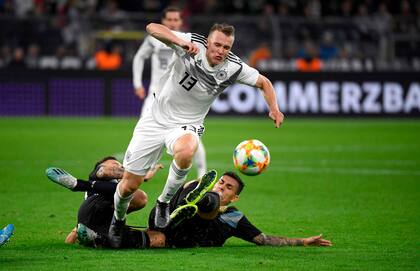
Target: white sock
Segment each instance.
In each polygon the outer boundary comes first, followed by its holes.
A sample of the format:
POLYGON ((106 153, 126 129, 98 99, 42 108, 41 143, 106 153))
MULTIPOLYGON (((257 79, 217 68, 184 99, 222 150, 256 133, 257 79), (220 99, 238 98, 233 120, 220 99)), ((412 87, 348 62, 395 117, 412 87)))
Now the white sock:
POLYGON ((182 185, 186 179, 186 177, 191 167, 190 167, 186 169, 180 169, 178 165, 176 164, 175 160, 173 160, 170 167, 169 172, 166 183, 164 189, 162 193, 157 199, 161 202, 166 202, 168 203, 176 192, 182 185))
POLYGON ((203 145, 201 140, 200 139, 194 158, 194 162, 197 168, 197 170, 198 178, 202 177, 207 171, 206 162, 206 155, 204 145, 203 145))
POLYGON ((127 210, 130 202, 133 197, 133 194, 130 195, 124 198, 120 195, 119 188, 121 183, 119 183, 114 194, 114 215, 117 220, 124 220, 126 217, 127 210))

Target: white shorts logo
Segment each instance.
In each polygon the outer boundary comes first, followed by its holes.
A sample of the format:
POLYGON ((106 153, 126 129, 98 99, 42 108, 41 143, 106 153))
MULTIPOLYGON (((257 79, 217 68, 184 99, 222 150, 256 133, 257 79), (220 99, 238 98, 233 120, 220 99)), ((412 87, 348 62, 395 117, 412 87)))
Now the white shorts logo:
POLYGON ((127 151, 125 155, 125 161, 129 162, 128 161, 130 160, 132 153, 129 151, 127 151))

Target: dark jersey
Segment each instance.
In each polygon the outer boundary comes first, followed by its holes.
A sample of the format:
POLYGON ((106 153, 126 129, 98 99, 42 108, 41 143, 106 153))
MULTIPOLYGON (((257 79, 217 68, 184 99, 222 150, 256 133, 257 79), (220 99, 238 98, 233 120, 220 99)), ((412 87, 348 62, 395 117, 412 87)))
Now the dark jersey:
MULTIPOLYGON (((173 247, 197 247, 222 246, 228 238, 234 236, 250 242, 252 242, 253 238, 262 233, 258 228, 251 224, 244 214, 234 207, 229 207, 225 212, 221 213, 214 220, 206 220, 201 218, 197 215, 178 226, 165 232, 167 240, 167 245, 173 247)), ((184 199, 186 195, 196 187, 199 182, 193 182, 184 189, 182 188, 177 192, 171 201, 171 212, 178 206, 185 203, 184 199)), ((149 219, 149 223, 153 223, 153 219, 149 219)))
MULTIPOLYGON (((90 191, 91 192, 86 192, 85 200, 82 203, 79 209, 78 214, 78 223, 81 223, 85 225, 96 232, 102 234, 107 234, 113 214, 114 210, 113 205, 114 201, 113 197, 113 193, 108 195, 96 194, 90 191)), ((100 181, 111 181, 110 179, 102 178, 98 178, 96 175, 99 168, 100 167, 96 167, 89 175, 89 181, 93 182, 100 181)))

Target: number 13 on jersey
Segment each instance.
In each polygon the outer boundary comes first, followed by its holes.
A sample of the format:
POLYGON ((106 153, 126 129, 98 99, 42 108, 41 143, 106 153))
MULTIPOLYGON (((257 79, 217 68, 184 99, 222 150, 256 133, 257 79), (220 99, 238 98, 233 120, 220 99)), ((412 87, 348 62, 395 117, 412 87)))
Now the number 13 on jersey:
POLYGON ((185 90, 190 91, 193 86, 197 83, 198 79, 197 79, 192 76, 187 72, 183 72, 185 73, 185 76, 179 82, 179 83, 185 90))

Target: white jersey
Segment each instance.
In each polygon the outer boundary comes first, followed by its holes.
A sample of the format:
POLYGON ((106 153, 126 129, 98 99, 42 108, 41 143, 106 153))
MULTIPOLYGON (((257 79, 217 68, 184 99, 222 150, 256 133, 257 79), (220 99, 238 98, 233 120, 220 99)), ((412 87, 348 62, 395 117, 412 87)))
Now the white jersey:
POLYGON ((177 32, 176 35, 185 40, 191 41, 197 45, 199 49, 199 53, 193 57, 185 52, 183 49, 174 45, 171 47, 176 51, 168 69, 162 77, 157 88, 156 98, 151 111, 153 117, 158 123, 174 125, 195 124, 203 124, 205 118, 214 100, 229 86, 236 82, 254 86, 260 73, 255 69, 242 62, 239 57, 230 52, 225 61, 213 67, 211 67, 206 58, 206 38, 200 35, 193 33, 181 33, 177 32))
POLYGON ((142 87, 142 77, 145 59, 151 58, 151 80, 149 88, 149 94, 155 91, 160 78, 164 73, 168 66, 171 60, 173 54, 173 50, 165 44, 153 37, 149 35, 144 40, 142 44, 135 55, 133 62, 133 84, 136 89, 142 87))

